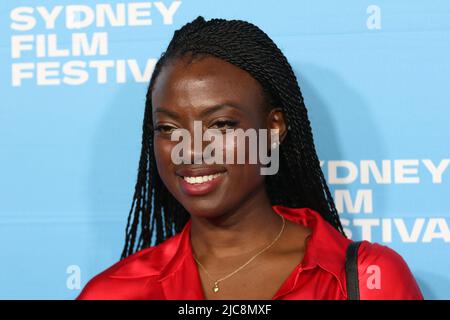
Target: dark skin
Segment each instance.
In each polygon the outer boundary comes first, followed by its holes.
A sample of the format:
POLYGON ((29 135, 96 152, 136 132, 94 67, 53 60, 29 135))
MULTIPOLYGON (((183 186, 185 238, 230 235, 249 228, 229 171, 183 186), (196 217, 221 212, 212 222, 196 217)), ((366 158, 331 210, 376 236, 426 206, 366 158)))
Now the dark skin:
MULTIPOLYGON (((269 108, 263 94, 262 86, 247 72, 221 59, 211 56, 207 56, 190 63, 183 57, 165 64, 155 82, 152 93, 154 136, 154 151, 159 175, 168 189, 190 214, 192 221, 190 236, 192 249, 198 259, 215 280, 231 273, 272 242, 281 230, 282 221, 277 213, 272 209, 266 189, 265 176, 260 174, 261 164, 230 164, 198 165, 174 164, 171 159, 171 150, 179 142, 170 140, 170 133, 177 128, 188 129, 193 136, 193 120, 202 120, 203 129, 212 128, 219 129, 230 128, 279 129, 281 142, 286 134, 286 124, 281 108, 269 108), (212 166, 226 172, 223 181, 210 193, 200 196, 186 195, 180 187, 181 178, 174 173, 182 166, 212 166), (203 112, 219 104, 234 104, 237 108, 225 107, 219 108, 207 115, 203 112)), ((306 238, 312 233, 307 227, 286 220, 286 226, 278 241, 270 248, 237 273, 220 283, 220 291, 215 294, 212 290, 214 282, 206 275, 202 268, 198 269, 206 299, 271 299, 294 269, 303 260, 306 238)))

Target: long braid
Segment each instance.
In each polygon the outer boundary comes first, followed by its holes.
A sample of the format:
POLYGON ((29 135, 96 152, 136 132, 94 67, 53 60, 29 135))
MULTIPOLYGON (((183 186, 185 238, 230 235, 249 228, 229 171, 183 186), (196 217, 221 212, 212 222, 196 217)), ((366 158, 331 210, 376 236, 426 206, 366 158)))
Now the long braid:
POLYGON ((127 222, 125 244, 121 259, 143 248, 158 244, 177 233, 184 227, 190 216, 184 208, 169 192, 162 181, 157 171, 153 147, 152 109, 151 94, 156 78, 167 61, 188 55, 193 58, 211 55, 229 62, 246 71, 261 84, 270 107, 281 107, 285 116, 288 127, 287 135, 280 147, 280 165, 277 175, 266 176, 267 188, 270 200, 273 205, 278 204, 290 207, 308 207, 320 213, 322 217, 345 236, 334 202, 320 166, 314 143, 313 134, 302 94, 295 74, 285 56, 267 34, 253 24, 240 20, 212 19, 206 22, 203 16, 199 16, 176 31, 166 50, 159 59, 152 74, 147 92, 144 117, 141 154, 137 181, 132 205, 127 222))

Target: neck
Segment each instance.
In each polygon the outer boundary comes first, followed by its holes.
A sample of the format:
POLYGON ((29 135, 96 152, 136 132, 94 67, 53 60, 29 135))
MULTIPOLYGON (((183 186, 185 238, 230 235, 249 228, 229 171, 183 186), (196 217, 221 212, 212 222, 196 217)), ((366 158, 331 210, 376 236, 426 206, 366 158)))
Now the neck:
POLYGON ((198 257, 205 256, 223 258, 247 254, 256 250, 260 249, 271 242, 281 230, 282 221, 277 213, 273 211, 271 204, 265 190, 263 190, 255 196, 249 197, 249 200, 223 214, 217 218, 211 219, 192 216, 192 222, 190 234, 192 247, 195 253, 198 257))

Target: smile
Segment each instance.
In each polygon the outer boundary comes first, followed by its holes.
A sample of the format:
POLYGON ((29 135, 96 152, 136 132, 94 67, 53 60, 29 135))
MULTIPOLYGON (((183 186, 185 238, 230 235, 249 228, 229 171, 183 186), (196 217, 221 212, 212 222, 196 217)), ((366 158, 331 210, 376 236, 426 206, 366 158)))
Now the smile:
POLYGON ((215 179, 221 175, 223 175, 226 173, 216 173, 216 174, 200 176, 184 177, 183 178, 184 180, 190 184, 199 184, 214 180, 215 179))
POLYGON ((179 180, 181 189, 183 193, 189 196, 201 196, 206 195, 212 192, 217 189, 224 180, 227 174, 226 170, 225 172, 218 172, 207 174, 198 172, 198 174, 205 174, 203 175, 194 175, 197 174, 193 172, 188 176, 178 175, 179 180))

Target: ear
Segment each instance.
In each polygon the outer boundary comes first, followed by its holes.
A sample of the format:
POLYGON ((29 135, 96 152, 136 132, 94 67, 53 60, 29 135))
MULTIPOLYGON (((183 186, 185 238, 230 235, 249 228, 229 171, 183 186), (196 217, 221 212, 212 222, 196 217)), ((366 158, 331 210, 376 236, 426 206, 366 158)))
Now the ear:
POLYGON ((287 125, 286 123, 284 114, 281 108, 275 108, 269 111, 267 118, 267 127, 270 133, 270 129, 278 129, 279 131, 279 141, 281 144, 287 134, 287 125))

